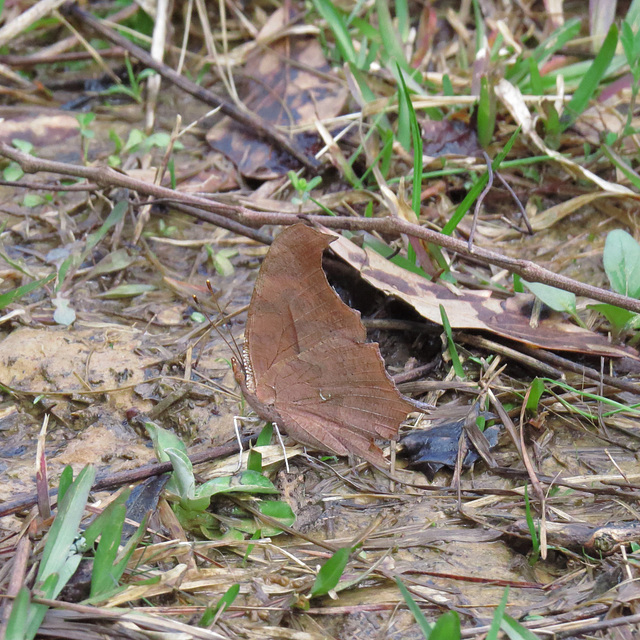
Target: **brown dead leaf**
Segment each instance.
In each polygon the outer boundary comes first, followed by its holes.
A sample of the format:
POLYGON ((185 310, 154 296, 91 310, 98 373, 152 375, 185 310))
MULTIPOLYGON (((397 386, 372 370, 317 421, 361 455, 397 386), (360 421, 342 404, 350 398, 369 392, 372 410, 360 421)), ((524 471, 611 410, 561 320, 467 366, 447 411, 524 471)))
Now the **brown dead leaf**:
POLYGON ((331 245, 333 251, 357 270, 367 282, 382 291, 408 303, 425 318, 437 324, 441 324, 440 304, 444 307, 453 329, 485 330, 497 335, 541 348, 615 357, 630 356, 628 349, 610 344, 605 337, 572 324, 560 315, 555 314, 540 320, 536 329, 530 325, 527 309, 528 299, 520 295, 504 300, 493 298, 490 291, 466 291, 456 294, 445 287, 395 265, 370 249, 361 249, 345 238, 339 236, 331 245))
MULTIPOLYGON (((290 128, 304 126, 339 114, 347 97, 347 88, 330 77, 331 69, 324 56, 317 38, 300 35, 290 35, 278 39, 267 46, 265 42, 277 30, 285 28, 289 21, 285 9, 278 9, 269 19, 258 36, 259 47, 247 59, 242 80, 242 86, 238 87, 240 97, 247 108, 275 126, 290 128)), ((244 176, 257 179, 274 179, 299 166, 295 160, 254 136, 228 118, 224 118, 208 132, 207 140, 212 147, 227 156, 244 176)), ((293 134, 296 146, 309 151, 320 143, 315 133, 302 132, 293 134)))

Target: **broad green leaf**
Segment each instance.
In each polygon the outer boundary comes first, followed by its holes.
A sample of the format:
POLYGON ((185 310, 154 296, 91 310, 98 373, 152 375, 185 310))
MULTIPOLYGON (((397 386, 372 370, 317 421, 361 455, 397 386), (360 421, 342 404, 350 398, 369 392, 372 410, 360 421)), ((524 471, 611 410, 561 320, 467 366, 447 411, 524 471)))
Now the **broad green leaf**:
POLYGON ((168 448, 163 451, 169 458, 173 466, 173 471, 171 479, 167 485, 167 490, 174 493, 182 499, 188 501, 200 496, 196 496, 195 481, 192 464, 186 453, 178 449, 168 448))
POLYGON ((64 496, 59 505, 58 511, 47 537, 47 541, 44 548, 37 576, 37 581, 44 581, 49 575, 60 571, 77 535, 84 511, 89 493, 95 477, 95 469, 89 465, 82 469, 78 476, 64 496))
POLYGON ((173 432, 160 427, 151 421, 146 421, 145 427, 152 441, 154 448, 154 452, 157 458, 161 462, 168 462, 169 458, 165 451, 168 448, 176 449, 181 451, 187 455, 187 448, 179 437, 173 432))
POLYGON ((294 513, 290 506, 287 502, 275 500, 271 500, 267 501, 260 501, 257 506, 260 512, 270 517, 281 521, 283 525, 290 526, 294 523, 296 518, 294 513))
POLYGON ((24 174, 24 172, 18 163, 11 161, 7 167, 3 171, 3 180, 11 182, 16 182, 22 178, 24 174))
POLYGON ((311 597, 325 595, 336 587, 347 565, 352 550, 349 546, 337 550, 323 565, 319 571, 309 595, 311 597))
POLYGON ((607 320, 611 325, 614 331, 618 333, 628 325, 634 319, 639 316, 628 310, 612 305, 604 303, 600 303, 598 304, 588 305, 588 308, 593 309, 604 315, 607 320))
POLYGON ((546 305, 552 309, 559 312, 565 312, 576 315, 576 298, 574 293, 562 290, 545 284, 534 282, 529 282, 521 280, 522 284, 527 288, 546 305))
POLYGON ((132 265, 137 260, 136 256, 132 255, 125 249, 119 249, 108 254, 93 267, 86 275, 87 278, 94 278, 100 275, 121 271, 132 265))
POLYGON ((450 611, 441 615, 437 620, 429 636, 429 640, 459 640, 461 636, 460 619, 458 613, 455 611, 450 611))
POLYGON ((603 258, 604 267, 612 288, 619 293, 634 298, 640 298, 640 246, 630 234, 620 229, 615 229, 608 234, 605 243, 603 258))
POLYGON ((126 507, 124 504, 111 505, 104 511, 110 515, 105 519, 99 542, 95 552, 91 584, 90 597, 94 598, 99 595, 110 591, 117 587, 119 578, 113 575, 114 564, 121 540, 124 521, 126 514, 126 507))
POLYGON ((252 470, 246 470, 239 476, 228 476, 212 479, 199 486, 196 491, 196 497, 200 497, 211 496, 220 493, 238 493, 277 494, 280 492, 275 487, 271 481, 260 473, 252 470))

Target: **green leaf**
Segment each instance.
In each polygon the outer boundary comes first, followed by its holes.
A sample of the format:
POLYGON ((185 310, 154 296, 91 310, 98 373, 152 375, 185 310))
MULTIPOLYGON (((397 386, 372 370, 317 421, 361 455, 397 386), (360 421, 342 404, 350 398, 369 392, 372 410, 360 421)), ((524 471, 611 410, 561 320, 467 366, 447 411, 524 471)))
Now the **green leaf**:
POLYGON ((129 253, 126 249, 122 248, 108 254, 93 267, 86 275, 87 278, 94 278, 100 275, 121 271, 129 267, 135 262, 137 258, 129 253))
POLYGON ((534 282, 531 283, 521 279, 522 284, 544 303, 552 309, 559 312, 565 312, 576 315, 576 298, 574 293, 562 290, 545 284, 534 282))
POLYGON ((613 330, 616 334, 620 333, 630 322, 638 316, 629 310, 605 303, 600 303, 598 304, 588 305, 588 308, 593 309, 605 316, 607 320, 611 325, 613 330))
POLYGON ((487 149, 491 143, 494 133, 496 117, 495 96, 493 89, 487 77, 482 77, 481 82, 480 95, 478 104, 477 121, 478 140, 483 149, 487 149))
MULTIPOLYGON (((182 499, 187 501, 204 496, 196 496, 195 479, 192 464, 186 453, 178 449, 168 448, 164 452, 169 458, 173 466, 173 471, 170 482, 167 485, 167 490, 174 493, 182 499)), ((208 504, 205 502, 205 509, 208 504)))
POLYGON ((273 427, 272 423, 268 422, 263 428, 260 433, 256 441, 256 447, 266 446, 270 445, 272 439, 273 433, 273 427))
POLYGON ((122 504, 108 506, 103 513, 109 513, 105 519, 98 546, 95 553, 90 592, 90 597, 94 598, 104 593, 110 592, 113 588, 118 586, 119 577, 113 575, 114 562, 117 555, 122 535, 123 526, 126 515, 126 506, 122 504))
POLYGON ((46 200, 43 196, 36 194, 29 194, 25 195, 22 203, 25 207, 29 208, 33 208, 42 204, 46 202, 46 200))
POLYGON ((65 495, 68 489, 73 482, 73 470, 70 465, 66 465, 61 474, 58 485, 58 502, 61 502, 65 495))
POLYGON ((66 493, 60 503, 58 511, 47 537, 47 541, 44 548, 37 576, 37 582, 44 581, 49 575, 60 572, 64 564, 76 537, 86 504, 89 493, 95 477, 95 469, 89 465, 82 469, 78 476, 66 493))
POLYGON ((29 283, 7 292, 0 294, 0 310, 4 309, 18 299, 47 284, 55 278, 55 274, 51 274, 41 279, 30 283, 29 283))
POLYGON ((247 469, 254 471, 258 473, 262 473, 262 454, 254 449, 250 449, 248 456, 247 465, 247 469))
POLYGON ((261 501, 257 505, 260 512, 267 516, 281 521, 283 525, 290 526, 295 522, 296 516, 288 503, 283 501, 273 500, 261 501))
POLYGON ((157 458, 161 462, 165 462, 169 461, 169 456, 164 452, 168 448, 176 449, 187 455, 187 449, 181 439, 172 431, 162 428, 150 421, 146 421, 144 425, 152 441, 154 448, 154 452, 157 458))
POLYGON ((120 200, 113 208, 102 225, 98 230, 87 237, 86 246, 81 258, 80 262, 83 262, 90 252, 104 237, 109 230, 119 222, 121 221, 128 208, 128 203, 124 200, 120 200))
POLYGON ((31 142, 22 139, 14 138, 11 142, 14 147, 20 151, 26 154, 32 154, 34 146, 31 142))
POLYGON ((627 232, 620 229, 615 229, 608 234, 605 243, 603 258, 604 267, 612 288, 619 293, 636 299, 640 297, 640 245, 627 232))
POLYGON ((357 56, 343 16, 335 6, 331 0, 313 0, 314 6, 318 12, 327 23, 333 34, 336 41, 336 45, 343 60, 354 65, 356 64, 357 56))
POLYGON ((275 494, 279 493, 271 481, 260 473, 252 470, 246 470, 239 476, 228 476, 212 479, 199 486, 196 491, 196 497, 210 496, 221 493, 239 493, 275 494))
POLYGON ((3 177, 5 181, 16 182, 22 178, 24 174, 24 172, 18 163, 11 161, 3 171, 3 177))
POLYGON ((397 585, 409 609, 413 615, 421 630, 425 638, 428 639, 433 627, 431 623, 429 623, 417 604, 411 594, 397 575, 395 579, 397 585))
POLYGON ((460 618, 456 611, 450 611, 441 615, 437 620, 429 636, 429 640, 459 640, 461 636, 460 618))
POLYGON ((340 579, 347 565, 352 549, 351 547, 345 547, 337 550, 323 565, 320 569, 310 592, 309 597, 314 597, 326 594, 337 586, 340 579))
MULTIPOLYGON (((488 182, 488 172, 485 172, 473 185, 463 200, 456 209, 453 215, 443 228, 442 233, 447 235, 451 235, 459 223, 475 201, 480 195, 488 182)), ((521 127, 518 127, 514 132, 503 149, 492 162, 492 168, 495 173, 508 154, 516 140, 520 132, 521 127)))
POLYGON ((400 81, 398 86, 399 98, 399 106, 404 104, 404 109, 408 114, 413 151, 414 162, 413 173, 412 208, 417 217, 420 217, 423 158, 422 134, 405 81, 402 71, 399 64, 396 69, 400 81))

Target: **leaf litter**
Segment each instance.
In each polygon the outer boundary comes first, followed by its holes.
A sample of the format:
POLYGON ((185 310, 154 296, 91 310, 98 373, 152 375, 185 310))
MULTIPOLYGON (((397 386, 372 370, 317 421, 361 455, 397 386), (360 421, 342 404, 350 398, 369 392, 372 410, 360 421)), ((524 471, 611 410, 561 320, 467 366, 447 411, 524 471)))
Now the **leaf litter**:
MULTIPOLYGON (((149 64, 124 62, 122 49, 103 50, 102 68, 70 38, 56 51, 44 43, 67 37, 66 16, 13 33, 9 41, 3 31, 25 8, 19 3, 3 9, 0 42, 9 42, 3 64, 24 70, 25 79, 3 95, 2 341, 0 342, 2 589, 16 598, 0 619, 10 638, 23 638, 36 629, 59 637, 145 637, 159 631, 205 638, 423 638, 422 630, 448 610, 460 618, 465 637, 482 636, 507 598, 502 625, 511 638, 527 633, 518 625, 561 636, 623 634, 637 622, 637 317, 631 299, 622 308, 564 296, 562 310, 553 311, 560 298, 535 286, 539 298, 524 295, 524 283, 482 257, 484 247, 625 296, 638 290, 634 208, 638 196, 631 153, 640 52, 637 7, 618 15, 626 57, 612 50, 613 31, 593 12, 591 27, 607 37, 593 65, 611 56, 597 87, 586 87, 578 58, 591 64, 599 50, 583 48, 589 26, 580 6, 566 2, 563 21, 483 2, 480 21, 453 8, 403 11, 404 3, 342 8, 317 0, 306 14, 256 5, 243 12, 236 7, 223 18, 199 12, 170 18, 179 33, 189 32, 181 74, 189 83, 181 87, 162 68, 163 89, 153 115, 155 135, 146 135, 137 79, 149 64), (300 221, 296 216, 331 212, 351 231, 370 229, 333 243, 346 264, 326 260, 330 283, 364 316, 401 390, 421 401, 424 414, 412 413, 400 435, 417 439, 423 453, 435 447, 431 483, 399 449, 392 479, 353 458, 323 459, 286 440, 287 472, 280 445, 261 443, 241 462, 275 488, 274 499, 260 495, 257 483, 238 493, 237 454, 191 466, 174 445, 164 445, 180 482, 146 488, 142 503, 152 514, 143 540, 89 522, 119 500, 118 479, 154 461, 145 426, 153 421, 188 445, 186 452, 201 455, 233 440, 233 416, 248 413, 228 363, 234 349, 209 324, 226 318, 220 333, 242 343, 245 310, 264 251, 253 230, 232 225, 250 221, 253 227, 300 221), (522 128, 486 194, 474 229, 468 216, 461 220, 453 234, 473 245, 467 253, 411 244, 392 231, 395 216, 427 227, 444 228, 486 169, 476 148, 489 135, 488 155, 493 159, 522 128), (233 101, 235 86, 253 85, 237 102, 260 113, 259 133, 207 112, 205 93, 225 84, 233 101), (284 174, 301 163, 275 146, 304 126, 306 137, 295 145, 309 167, 318 152, 327 169, 310 192, 296 191, 284 174), (46 414, 49 418, 39 474, 63 494, 56 512, 72 530, 41 519, 34 501, 47 493, 35 478, 36 444, 46 414), (109 66, 128 91, 112 91, 86 81, 109 66), (524 236, 514 228, 514 196, 522 202, 535 235, 524 236), (208 506, 190 491, 210 481, 226 486, 208 506), (91 463, 102 480, 114 480, 84 505, 91 463), (196 201, 180 194, 208 195, 213 208, 240 220, 213 218, 210 209, 192 210, 196 201), (96 117, 79 120, 60 107, 79 98, 96 117), (410 251, 424 250, 436 282, 426 280, 410 251), (46 561, 46 543, 66 546, 55 572, 46 561), (107 165, 137 181, 138 189, 118 187, 107 165), (188 125, 166 154, 177 112, 188 125), (482 104, 467 91, 483 83, 492 103, 482 104), (422 200, 405 199, 415 188, 411 171, 420 171, 422 200), (379 234, 366 222, 389 215, 391 225, 379 234), (414 108, 424 157, 415 156, 414 108), (148 185, 178 187, 169 200, 148 185), (267 169, 266 157, 284 158, 284 167, 267 169), (453 332, 444 338, 441 305, 453 332), (98 548, 84 538, 100 527, 98 548), (136 224, 151 205, 136 243, 136 224), (75 184, 84 174, 95 178, 92 185, 75 184), (584 112, 561 115, 565 103, 584 112), (296 514, 287 521, 279 502, 296 514), (210 278, 215 302, 204 284, 210 278)), ((85 38, 94 36, 80 11, 71 14, 85 38)), ((130 503, 126 515, 136 524, 145 514, 130 503)), ((148 16, 138 12, 137 31, 149 29, 148 16)), ((180 38, 166 52, 180 56, 180 38)))

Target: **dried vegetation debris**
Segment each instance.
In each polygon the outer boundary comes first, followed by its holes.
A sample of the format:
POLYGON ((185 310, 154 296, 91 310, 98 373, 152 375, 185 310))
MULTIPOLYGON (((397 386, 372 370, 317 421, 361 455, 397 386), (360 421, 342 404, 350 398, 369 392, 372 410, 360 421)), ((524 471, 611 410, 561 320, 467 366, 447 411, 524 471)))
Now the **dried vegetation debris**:
MULTIPOLYGON (((233 415, 245 412, 227 361, 233 349, 213 332, 203 315, 227 315, 227 329, 240 341, 255 269, 273 233, 257 226, 299 223, 299 217, 359 232, 333 241, 333 250, 372 286, 414 307, 367 308, 367 294, 352 298, 394 334, 394 363, 404 353, 401 389, 438 408, 403 428, 404 441, 419 440, 419 455, 404 447, 410 465, 427 464, 433 480, 399 467, 393 480, 352 459, 323 460, 287 445, 288 470, 279 445, 260 446, 261 459, 244 451, 241 468, 263 473, 240 475, 232 455, 190 468, 175 440, 166 445, 181 482, 146 487, 142 503, 151 513, 144 542, 125 529, 122 571, 120 591, 99 590, 91 581, 101 553, 82 548, 82 536, 68 541, 69 558, 86 557, 64 592, 39 590, 61 600, 47 611, 39 631, 60 637, 144 637, 161 632, 200 638, 422 638, 395 579, 400 578, 429 619, 455 610, 468 637, 483 634, 508 586, 507 614, 540 633, 611 636, 637 623, 638 459, 636 344, 640 251, 622 228, 637 236, 636 93, 640 77, 638 3, 616 17, 623 54, 593 2, 589 25, 581 2, 548 14, 541 3, 481 2, 479 23, 465 7, 402 4, 366 3, 347 7, 316 0, 312 6, 233 6, 223 17, 205 12, 153 16, 173 26, 164 48, 166 67, 73 4, 63 17, 45 0, 36 4, 49 18, 30 28, 24 3, 6 4, 0 15, 1 72, 7 81, 0 108, 1 206, 0 513, 20 494, 39 492, 39 508, 28 501, 0 521, 0 585, 36 618, 37 603, 20 600, 20 587, 33 588, 56 528, 43 512, 47 484, 64 487, 63 465, 78 473, 88 462, 113 478, 154 460, 143 422, 153 420, 201 452, 232 439, 233 415), (68 30, 67 19, 87 39, 100 33, 100 66, 68 30), (145 92, 146 67, 163 77, 157 104, 145 92), (326 585, 321 570, 347 549, 343 566, 326 585), (212 481, 212 507, 197 511, 198 491, 212 481), (426 319, 438 326, 436 339, 413 332, 426 319), (453 331, 440 343, 441 305, 453 331), (563 295, 534 287, 538 281, 564 289, 563 295), (513 272, 530 282, 528 298, 515 278, 513 272), (534 234, 525 236, 520 205, 534 234), (222 113, 205 114, 223 96, 222 113), (44 414, 51 416, 47 432, 39 436, 44 414), (489 423, 482 434, 476 416, 489 423), (209 300, 208 278, 217 302, 209 300)), ((95 494, 81 528, 86 537, 99 513, 142 521, 145 507, 114 488, 95 494)), ((149 17, 132 4, 110 17, 154 38, 149 17)), ((91 484, 82 473, 71 491, 81 495, 91 484)), ((68 492, 54 511, 61 517, 71 500, 68 492)), ((11 624, 5 602, 0 623, 11 624)))

